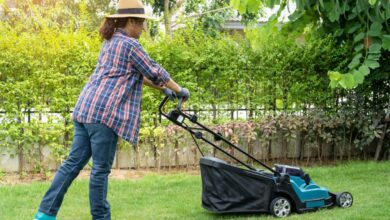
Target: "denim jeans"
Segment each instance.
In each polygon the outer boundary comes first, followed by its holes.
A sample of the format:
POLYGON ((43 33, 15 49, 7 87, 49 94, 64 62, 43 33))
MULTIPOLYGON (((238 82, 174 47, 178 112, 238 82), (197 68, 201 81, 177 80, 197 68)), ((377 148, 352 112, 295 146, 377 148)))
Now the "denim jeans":
POLYGON ((89 191, 90 209, 93 220, 108 220, 111 218, 110 213, 110 207, 107 200, 108 176, 110 174, 113 161, 115 154, 118 137, 112 129, 103 124, 88 124, 80 123, 75 121, 74 126, 75 132, 70 154, 58 170, 50 187, 42 199, 39 210, 47 215, 56 216, 62 203, 65 194, 68 188, 79 173, 88 162, 92 155, 92 168, 89 185, 89 191))

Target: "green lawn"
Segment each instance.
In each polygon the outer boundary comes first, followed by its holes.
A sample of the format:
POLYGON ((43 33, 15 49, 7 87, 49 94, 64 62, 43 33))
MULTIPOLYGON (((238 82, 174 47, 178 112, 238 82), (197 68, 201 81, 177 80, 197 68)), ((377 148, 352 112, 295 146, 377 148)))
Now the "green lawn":
MULTIPOLYGON (((207 212, 201 206, 201 183, 200 177, 186 174, 164 175, 151 174, 141 179, 133 180, 111 180, 109 198, 111 205, 113 220, 126 220, 130 219, 143 220, 178 219, 273 219, 269 214, 244 215, 218 215, 207 212)), ((362 219, 390 219, 390 162, 381 163, 369 162, 354 162, 331 167, 316 167, 306 169, 314 181, 320 185, 326 187, 335 192, 342 191, 350 191, 354 197, 354 205, 348 209, 333 208, 302 214, 293 214, 289 219, 349 219, 353 220, 362 219)), ((39 204, 41 198, 48 187, 49 183, 34 182, 30 184, 10 185, 0 186, 0 220, 31 220, 39 204)), ((59 220, 75 220, 90 219, 88 196, 88 180, 76 180, 68 191, 58 217, 59 220)))

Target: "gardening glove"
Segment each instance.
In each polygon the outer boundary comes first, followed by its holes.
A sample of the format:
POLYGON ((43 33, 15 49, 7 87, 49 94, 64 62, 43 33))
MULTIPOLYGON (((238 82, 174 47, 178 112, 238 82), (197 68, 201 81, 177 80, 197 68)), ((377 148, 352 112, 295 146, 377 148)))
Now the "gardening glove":
POLYGON ((190 96, 190 91, 189 93, 188 89, 184 88, 181 88, 180 92, 177 92, 176 95, 178 98, 183 100, 183 102, 188 100, 188 99, 190 96))
POLYGON ((164 96, 168 96, 171 101, 172 99, 172 101, 176 99, 176 93, 172 91, 172 90, 168 88, 165 88, 161 91, 166 95, 164 96))

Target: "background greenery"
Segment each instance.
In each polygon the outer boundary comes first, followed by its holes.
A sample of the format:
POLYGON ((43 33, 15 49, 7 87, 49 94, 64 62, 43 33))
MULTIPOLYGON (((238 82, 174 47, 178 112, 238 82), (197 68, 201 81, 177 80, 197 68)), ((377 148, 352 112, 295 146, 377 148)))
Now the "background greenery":
POLYGON ((280 6, 278 12, 270 18, 271 23, 276 21, 282 15, 282 10, 289 9, 293 3, 296 8, 288 17, 288 21, 284 23, 282 29, 288 32, 301 32, 307 29, 311 29, 323 33, 330 33, 341 45, 347 41, 353 45, 354 49, 348 61, 349 62, 348 69, 342 71, 329 68, 329 74, 332 88, 339 86, 345 88, 354 88, 358 85, 363 83, 366 76, 375 69, 381 66, 380 59, 390 51, 390 30, 389 26, 390 12, 390 2, 386 0, 349 0, 345 1, 323 0, 318 1, 314 0, 247 0, 243 1, 237 0, 232 0, 231 5, 238 10, 240 14, 251 14, 266 6, 272 8, 278 5, 280 6))
MULTIPOLYGON (((382 1, 371 1, 363 4, 345 1, 350 8, 337 12, 339 16, 329 14, 320 29, 316 28, 319 19, 325 16, 317 10, 340 10, 326 1, 307 3, 296 1, 299 13, 293 23, 277 24, 275 18, 260 28, 248 28, 244 33, 233 35, 221 33, 218 26, 207 23, 214 19, 184 19, 185 26, 168 35, 158 32, 143 35, 141 42, 152 58, 168 70, 176 81, 191 91, 192 96, 186 107, 199 115, 204 123, 218 125, 232 141, 244 140, 251 146, 251 140, 258 139, 271 143, 281 133, 285 149, 289 140, 299 137, 302 141, 299 147, 313 146, 319 159, 323 158, 321 148, 325 143, 333 145, 334 158, 357 155, 352 153, 356 149, 360 158, 370 158, 379 144, 378 140, 382 140, 380 155, 388 154, 389 142, 385 140, 389 131, 384 122, 385 111, 389 102, 390 78, 389 51, 385 40, 388 33, 387 5, 382 1), (354 72, 358 68, 363 68, 371 53, 375 55, 375 65, 357 87, 341 79, 333 80, 328 76, 329 70, 340 73, 354 72), (379 35, 381 46, 374 44, 364 50, 353 36, 372 31, 379 35), (357 31, 349 33, 347 26, 341 26, 336 30, 328 30, 326 25, 341 24, 343 19, 349 12, 357 15, 347 22, 355 22, 357 31), (384 6, 384 18, 380 21, 381 27, 378 34, 378 24, 369 19, 377 7, 381 14, 384 6), (334 87, 344 83, 352 86, 343 86, 352 89, 346 90, 334 87), (339 149, 349 149, 348 154, 337 154, 339 149), (365 7, 358 13, 368 12, 361 17, 356 11, 358 7, 365 7), (241 118, 236 115, 241 109, 247 115, 241 118), (361 19, 366 21, 365 26, 357 26, 361 19), (350 64, 359 58, 358 66, 350 64), (342 30, 343 34, 335 35, 338 30, 342 30)), ((59 163, 67 156, 72 135, 71 111, 83 86, 94 69, 102 41, 97 32, 103 14, 112 12, 113 8, 105 2, 91 1, 17 1, 17 10, 11 11, 4 6, 5 13, 0 22, 0 102, 1 118, 0 129, 1 150, 19 156, 21 172, 26 162, 33 164, 35 171, 42 172, 46 169, 42 160, 44 146, 48 146, 59 163)), ((157 107, 163 94, 146 88, 143 97, 141 144, 137 147, 145 147, 147 143, 153 145, 156 159, 165 141, 175 142, 183 135, 170 136, 166 121, 158 125, 157 107)), ((265 4, 255 4, 232 1, 244 18, 250 21, 256 18, 258 12, 265 4)), ((228 1, 215 1, 213 7, 227 5, 228 1)), ((274 1, 271 5, 281 2, 284 7, 288 1, 274 1)), ((121 141, 122 148, 131 146, 121 141)), ((189 11, 196 11, 196 6, 189 11)))

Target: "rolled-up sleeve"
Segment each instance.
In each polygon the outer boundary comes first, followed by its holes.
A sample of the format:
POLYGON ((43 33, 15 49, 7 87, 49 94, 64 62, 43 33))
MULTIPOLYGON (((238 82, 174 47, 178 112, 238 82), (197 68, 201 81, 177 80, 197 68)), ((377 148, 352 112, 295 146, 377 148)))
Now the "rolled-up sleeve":
POLYGON ((168 72, 153 60, 149 57, 149 55, 145 52, 141 46, 142 45, 134 45, 131 49, 129 57, 130 62, 132 62, 135 68, 136 69, 147 78, 152 81, 155 85, 160 86, 165 86, 166 82, 167 84, 170 79, 170 76, 168 72))

